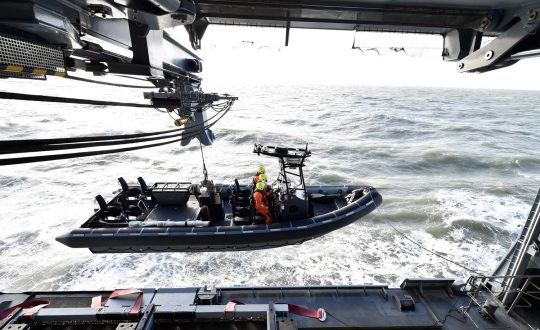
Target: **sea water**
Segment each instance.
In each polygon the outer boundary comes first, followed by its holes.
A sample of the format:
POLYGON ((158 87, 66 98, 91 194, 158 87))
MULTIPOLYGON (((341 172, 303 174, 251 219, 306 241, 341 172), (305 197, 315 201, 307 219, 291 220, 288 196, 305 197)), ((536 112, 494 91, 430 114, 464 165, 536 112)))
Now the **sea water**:
MULTIPOLYGON (((216 137, 214 145, 203 149, 209 175, 215 182, 230 183, 236 178, 247 184, 259 164, 265 164, 270 179, 279 172, 276 160, 251 153, 254 143, 303 147, 307 142, 313 153, 304 170, 307 185, 365 184, 377 187, 384 199, 382 207, 352 225, 300 245, 250 252, 175 253, 94 255, 85 249, 71 249, 55 241, 55 237, 80 226, 93 213, 95 196, 100 193, 108 200, 118 188, 117 179, 121 176, 133 184, 140 175, 149 183, 157 181, 201 181, 202 162, 199 144, 195 141, 185 148, 175 144, 125 153, 4 167, 0 169, 0 291, 47 290, 90 290, 138 287, 261 285, 398 284, 407 277, 434 277, 467 278, 472 272, 432 254, 431 250, 466 267, 486 274, 494 269, 518 233, 527 216, 540 184, 540 123, 537 119, 540 94, 530 91, 390 87, 229 85, 224 83, 204 88, 208 92, 224 92, 240 97, 229 113, 212 128, 216 137), (388 222, 400 230, 406 238, 390 227, 388 222)), ((173 119, 152 109, 125 108, 12 101, 2 100, 0 104, 0 135, 2 140, 125 134, 173 129, 173 119)), ((9 82, 9 90, 18 92, 86 98, 90 96, 121 102, 143 102, 141 89, 120 88, 53 79, 46 83, 9 82)))

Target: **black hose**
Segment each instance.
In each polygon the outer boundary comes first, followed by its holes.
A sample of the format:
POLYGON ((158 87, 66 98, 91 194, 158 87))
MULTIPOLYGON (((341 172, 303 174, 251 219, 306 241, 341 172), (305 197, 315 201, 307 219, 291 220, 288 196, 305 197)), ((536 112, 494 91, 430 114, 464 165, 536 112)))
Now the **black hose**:
MULTIPOLYGON (((0 145, 0 154, 10 154, 32 152, 38 152, 51 151, 75 149, 80 149, 85 148, 118 145, 135 143, 146 142, 181 136, 184 132, 184 130, 173 130, 176 131, 181 131, 180 133, 171 135, 140 139, 130 139, 117 141, 107 142, 78 143, 62 144, 49 144, 41 145, 19 146, 10 146, 2 148, 0 145)), ((205 124, 217 116, 216 114, 200 123, 205 124)))
POLYGON ((29 101, 49 102, 60 103, 82 104, 87 105, 114 106, 132 107, 143 108, 154 108, 154 106, 150 105, 135 103, 127 103, 106 101, 102 101, 83 99, 79 99, 69 98, 38 95, 23 94, 7 92, 0 92, 0 99, 7 99, 29 101))
POLYGON ((65 78, 84 82, 99 84, 104 85, 119 87, 134 88, 146 88, 144 89, 153 88, 159 88, 153 85, 151 86, 129 85, 125 84, 120 84, 107 82, 103 82, 85 78, 72 76, 67 75, 65 78))
POLYGON ((52 151, 65 150, 86 148, 127 144, 152 141, 165 139, 180 136, 183 134, 183 131, 177 134, 162 136, 138 139, 131 139, 115 141, 105 142, 90 142, 86 143, 66 144, 51 144, 41 145, 22 147, 14 147, 0 148, 0 154, 13 154, 18 153, 37 152, 52 151))
POLYGON ((15 148, 19 148, 29 146, 45 145, 54 144, 73 143, 88 142, 103 141, 123 139, 135 138, 158 135, 179 131, 183 129, 174 129, 171 130, 149 133, 130 134, 126 135, 102 136, 68 138, 46 139, 13 140, 8 140, 0 141, 0 148, 4 149, 15 148))
POLYGON ((121 152, 132 151, 147 148, 160 146, 193 138, 195 136, 216 124, 229 110, 222 112, 221 116, 212 123, 194 132, 191 132, 189 136, 181 137, 181 138, 169 141, 140 146, 107 150, 102 150, 87 152, 64 154, 41 156, 22 157, 6 159, 0 159, 0 166, 22 164, 47 161, 67 159, 108 154, 121 152))

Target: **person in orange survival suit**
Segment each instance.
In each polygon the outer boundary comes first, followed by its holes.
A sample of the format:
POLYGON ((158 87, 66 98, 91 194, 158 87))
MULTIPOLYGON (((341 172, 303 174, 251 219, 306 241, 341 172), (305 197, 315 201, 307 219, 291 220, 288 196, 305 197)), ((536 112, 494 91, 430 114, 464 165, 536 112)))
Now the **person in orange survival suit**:
POLYGON ((267 199, 265 195, 266 182, 260 181, 256 184, 256 190, 253 195, 253 196, 255 203, 255 209, 266 217, 266 224, 271 224, 272 220, 268 206, 267 199))
POLYGON ((268 184, 267 180, 267 176, 265 173, 261 173, 258 178, 259 180, 259 182, 263 181, 266 185, 264 192, 268 202, 270 203, 271 202, 272 194, 272 189, 270 185, 268 184))
POLYGON ((257 170, 257 174, 254 176, 253 180, 253 184, 256 185, 259 180, 259 175, 265 173, 265 167, 262 165, 260 165, 257 170))

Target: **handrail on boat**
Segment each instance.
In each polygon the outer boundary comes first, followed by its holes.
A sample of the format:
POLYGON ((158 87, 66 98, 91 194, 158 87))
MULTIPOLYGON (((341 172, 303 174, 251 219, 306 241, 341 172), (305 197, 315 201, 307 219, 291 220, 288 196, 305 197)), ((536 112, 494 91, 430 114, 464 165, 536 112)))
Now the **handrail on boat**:
POLYGON ((156 182, 151 188, 151 190, 159 190, 163 191, 164 189, 176 191, 176 190, 185 189, 187 188, 181 187, 179 186, 181 185, 190 185, 193 183, 189 182, 156 182), (169 187, 169 185, 174 185, 174 187, 169 187))

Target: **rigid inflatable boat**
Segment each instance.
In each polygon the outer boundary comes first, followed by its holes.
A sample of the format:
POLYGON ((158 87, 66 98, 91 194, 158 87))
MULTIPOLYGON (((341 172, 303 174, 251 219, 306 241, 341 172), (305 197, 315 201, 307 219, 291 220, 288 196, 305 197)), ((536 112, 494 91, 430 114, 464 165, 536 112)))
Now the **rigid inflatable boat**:
POLYGON ((271 225, 265 224, 265 218, 254 209, 252 185, 240 185, 238 180, 230 184, 218 184, 206 179, 199 183, 177 182, 157 182, 149 187, 143 179, 139 178, 139 185, 129 186, 123 178, 118 178, 123 189, 107 203, 100 195, 95 196, 100 208, 80 227, 55 239, 71 248, 88 248, 94 253, 200 252, 207 251, 240 251, 272 248, 303 243, 353 223, 371 212, 382 203, 382 196, 371 186, 305 186, 303 173, 304 161, 312 153, 307 149, 266 146, 256 144, 254 150, 256 154, 278 158, 280 166, 280 172, 275 182, 271 182, 272 197, 269 202, 274 221, 271 225))

